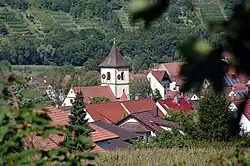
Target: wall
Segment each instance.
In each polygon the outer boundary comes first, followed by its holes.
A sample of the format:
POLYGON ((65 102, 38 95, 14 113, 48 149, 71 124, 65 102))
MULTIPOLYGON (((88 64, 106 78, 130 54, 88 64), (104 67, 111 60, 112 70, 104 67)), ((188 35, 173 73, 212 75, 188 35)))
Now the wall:
POLYGON ((243 114, 240 121, 241 127, 243 129, 244 133, 246 133, 250 132, 250 121, 246 118, 244 114, 243 114))
POLYGON ((62 106, 72 106, 71 100, 75 101, 74 100, 75 96, 76 98, 76 95, 73 90, 72 87, 69 91, 69 92, 62 104, 62 106))
POLYGON ((165 98, 165 94, 164 96, 165 89, 164 88, 152 74, 153 73, 149 73, 147 76, 147 78, 150 82, 150 84, 152 91, 156 91, 154 90, 157 89, 159 90, 161 95, 163 98, 164 100, 165 98))
POLYGON ((106 78, 105 79, 101 78, 102 87, 104 85, 109 85, 112 91, 116 97, 116 98, 120 98, 122 96, 123 90, 124 90, 128 97, 129 95, 129 69, 127 68, 121 68, 117 69, 113 68, 102 68, 101 71, 101 77, 104 73, 106 76, 106 78), (121 75, 122 71, 124 74, 124 79, 118 79, 118 75, 122 76, 121 75), (107 72, 110 72, 110 80, 107 80, 107 72))

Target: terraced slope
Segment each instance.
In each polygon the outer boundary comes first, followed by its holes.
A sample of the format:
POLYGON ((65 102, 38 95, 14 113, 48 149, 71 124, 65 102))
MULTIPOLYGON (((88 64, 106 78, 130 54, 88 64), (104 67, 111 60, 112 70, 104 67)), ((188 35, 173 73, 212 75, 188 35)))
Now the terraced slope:
POLYGON ((68 13, 60 12, 50 12, 51 17, 54 19, 57 24, 58 25, 68 30, 78 30, 78 27, 72 19, 72 18, 68 13))
POLYGON ((28 23, 24 20, 22 15, 21 14, 11 10, 11 11, 7 9, 5 10, 0 10, 0 19, 3 20, 7 27, 10 32, 10 33, 15 34, 31 34, 33 30, 31 29, 30 28, 28 23))
POLYGON ((123 28, 126 31, 132 31, 139 28, 139 24, 134 25, 136 26, 131 26, 129 22, 130 13, 127 6, 125 6, 119 10, 115 10, 114 12, 116 13, 119 18, 123 28))
POLYGON ((225 19, 223 14, 220 9, 219 5, 216 0, 200 0, 196 2, 197 7, 199 7, 200 8, 201 16, 203 20, 203 22, 212 21, 224 20, 225 19))
POLYGON ((93 20, 81 18, 72 18, 75 23, 78 27, 80 29, 93 29, 91 28, 95 29, 94 28, 98 29, 99 25, 100 22, 96 19, 91 19, 93 20))

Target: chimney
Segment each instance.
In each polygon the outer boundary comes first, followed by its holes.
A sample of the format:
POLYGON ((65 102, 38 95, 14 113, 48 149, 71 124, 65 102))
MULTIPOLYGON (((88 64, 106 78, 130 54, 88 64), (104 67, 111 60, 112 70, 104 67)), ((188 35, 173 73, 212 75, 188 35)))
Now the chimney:
POLYGON ((159 117, 158 113, 159 111, 157 105, 155 103, 154 111, 154 115, 155 117, 159 117))
POLYGON ((59 106, 59 105, 57 104, 55 105, 58 110, 59 106))

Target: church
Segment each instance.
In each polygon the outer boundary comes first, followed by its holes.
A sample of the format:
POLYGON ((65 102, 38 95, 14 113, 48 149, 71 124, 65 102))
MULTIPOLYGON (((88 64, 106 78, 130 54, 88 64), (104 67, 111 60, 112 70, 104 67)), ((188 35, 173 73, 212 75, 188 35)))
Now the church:
POLYGON ((77 93, 81 91, 83 94, 85 103, 86 102, 90 102, 92 98, 97 97, 106 97, 110 99, 112 101, 125 101, 129 99, 129 66, 128 64, 121 54, 119 49, 116 44, 115 39, 112 47, 108 55, 103 62, 99 65, 100 71, 101 80, 101 84, 100 86, 78 87, 72 87, 64 100, 62 104, 62 106, 72 106, 72 104, 77 93))

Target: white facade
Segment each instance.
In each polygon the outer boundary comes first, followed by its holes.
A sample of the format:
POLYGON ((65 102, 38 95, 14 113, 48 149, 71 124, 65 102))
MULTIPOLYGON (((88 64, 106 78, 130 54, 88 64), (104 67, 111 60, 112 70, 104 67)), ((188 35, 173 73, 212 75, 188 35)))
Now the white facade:
POLYGON ((129 69, 127 68, 101 68, 101 85, 104 86, 108 85, 112 91, 116 98, 120 98, 122 95, 124 90, 127 96, 129 95, 129 69))
POLYGON ((195 101, 199 100, 199 98, 196 94, 192 94, 194 95, 190 98, 191 101, 195 101))
POLYGON ((165 89, 161 83, 157 80, 151 72, 149 74, 148 72, 147 79, 149 80, 151 88, 153 92, 157 89, 158 89, 160 93, 164 100, 165 98, 165 89))
POLYGON ((68 94, 62 104, 62 106, 72 106, 72 102, 73 102, 76 96, 76 95, 73 90, 72 88, 71 88, 68 94))
POLYGON ((240 121, 241 128, 244 132, 245 133, 249 133, 250 131, 250 120, 249 122, 248 117, 247 119, 243 113, 240 121))
POLYGON ((169 89, 172 91, 179 91, 179 86, 177 86, 176 82, 172 82, 171 84, 170 82, 169 89))

